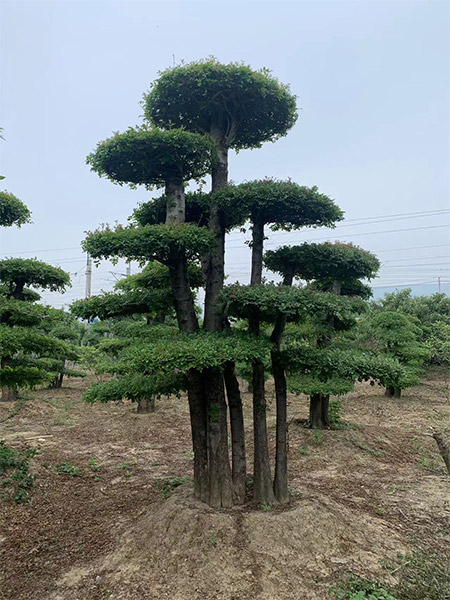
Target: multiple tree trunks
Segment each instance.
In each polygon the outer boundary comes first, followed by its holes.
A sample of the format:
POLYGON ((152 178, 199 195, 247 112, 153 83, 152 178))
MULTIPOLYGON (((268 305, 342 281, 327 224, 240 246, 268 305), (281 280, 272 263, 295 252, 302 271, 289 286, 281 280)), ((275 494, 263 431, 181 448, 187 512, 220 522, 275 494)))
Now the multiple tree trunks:
POLYGON ((155 399, 156 398, 153 397, 149 398, 140 398, 137 404, 137 414, 147 414, 155 412, 155 399))

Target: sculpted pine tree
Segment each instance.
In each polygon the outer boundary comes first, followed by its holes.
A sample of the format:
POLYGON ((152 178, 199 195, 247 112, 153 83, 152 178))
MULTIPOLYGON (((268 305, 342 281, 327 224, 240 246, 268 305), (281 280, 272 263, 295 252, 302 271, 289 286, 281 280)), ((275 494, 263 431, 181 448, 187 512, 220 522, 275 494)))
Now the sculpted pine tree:
MULTIPOLYGON (((334 222, 342 218, 342 211, 326 196, 318 192, 317 188, 309 188, 300 186, 291 181, 266 180, 250 182, 235 186, 229 186, 215 194, 215 198, 225 212, 238 210, 245 215, 245 220, 250 222, 252 230, 251 286, 260 286, 262 281, 264 230, 266 225, 270 225, 273 230, 282 229, 287 231, 304 227, 333 226, 334 222)), ((272 368, 274 368, 277 404, 277 450, 275 468, 275 484, 272 486, 267 435, 264 363, 256 358, 252 365, 253 375, 252 380, 254 435, 254 477, 253 491, 255 501, 262 503, 273 503, 276 497, 281 503, 288 500, 286 453, 287 436, 286 427, 286 396, 277 389, 282 380, 275 374, 278 370, 277 351, 272 351, 272 368)), ((253 307, 248 316, 249 334, 259 336, 261 321, 259 308, 253 307)), ((280 317, 273 335, 273 341, 280 346, 284 327, 281 323, 284 317, 280 317)))
MULTIPOLYGON (((213 198, 209 212, 208 227, 214 237, 213 249, 202 259, 206 277, 204 327, 206 331, 221 331, 225 324, 223 309, 219 294, 223 287, 224 279, 226 215, 219 201, 214 201, 214 193, 228 185, 228 155, 230 149, 258 148, 266 141, 274 141, 288 132, 297 119, 296 100, 286 85, 281 84, 265 68, 258 72, 240 63, 222 64, 214 59, 208 59, 167 70, 161 74, 144 101, 145 114, 151 122, 164 127, 182 126, 191 131, 205 135, 213 141, 215 152, 211 173, 213 198)), ((245 452, 243 432, 242 404, 233 362, 224 366, 223 372, 219 369, 213 369, 204 380, 207 387, 203 392, 208 396, 217 394, 219 444, 224 450, 227 444, 226 407, 223 386, 224 377, 229 402, 233 453, 233 491, 236 502, 243 502, 245 491, 245 452)), ((223 451, 221 458, 222 470, 226 473, 228 457, 223 451)), ((223 482, 224 494, 229 497, 228 483, 223 482)))

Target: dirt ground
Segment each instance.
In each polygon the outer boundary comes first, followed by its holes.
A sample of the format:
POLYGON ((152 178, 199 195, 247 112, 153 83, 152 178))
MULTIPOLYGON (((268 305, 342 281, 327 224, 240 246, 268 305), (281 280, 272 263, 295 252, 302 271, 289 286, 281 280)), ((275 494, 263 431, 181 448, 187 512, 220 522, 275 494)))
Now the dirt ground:
MULTIPOLYGON (((442 372, 437 371, 399 399, 386 399, 380 388, 362 384, 342 401, 346 428, 313 433, 302 425, 308 411, 305 397, 289 398, 289 465, 293 500, 286 510, 247 506, 226 511, 214 511, 194 500, 189 480, 167 494, 156 485, 172 477, 191 477, 192 463, 188 409, 186 399, 161 399, 154 414, 137 416, 133 404, 85 405, 80 395, 89 382, 71 379, 61 390, 40 389, 18 410, 6 403, 0 405, 0 438, 16 448, 24 444, 40 449, 31 464, 36 477, 30 504, 0 503, 0 596, 1 600, 320 600, 329 598, 328 590, 346 571, 394 584, 400 571, 389 566, 399 554, 406 555, 418 546, 450 554, 450 481, 433 439, 426 435, 432 427, 440 430, 450 426, 449 389, 442 372), (59 474, 54 469, 64 461, 79 468, 79 475, 59 474)), ((270 439, 273 447, 275 419, 273 388, 268 385, 270 439)), ((245 394, 247 423, 251 424, 250 396, 245 394)), ((249 429, 248 446, 251 467, 251 433, 249 429)))

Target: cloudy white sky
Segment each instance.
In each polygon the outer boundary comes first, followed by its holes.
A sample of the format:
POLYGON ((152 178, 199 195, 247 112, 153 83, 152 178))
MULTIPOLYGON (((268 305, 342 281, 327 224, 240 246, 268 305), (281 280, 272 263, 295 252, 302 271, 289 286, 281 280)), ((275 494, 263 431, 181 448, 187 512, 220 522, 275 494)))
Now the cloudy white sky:
MULTIPOLYGON (((150 198, 149 192, 118 187, 90 172, 84 158, 101 139, 142 121, 141 97, 161 70, 181 60, 189 61, 213 55, 223 62, 243 61, 255 68, 267 67, 298 96, 300 120, 286 138, 255 151, 244 151, 231 157, 230 177, 236 182, 264 177, 289 178, 303 185, 316 185, 344 208, 348 221, 334 230, 308 230, 282 235, 269 234, 268 247, 314 239, 345 239, 377 253, 383 265, 376 287, 416 283, 420 284, 450 281, 449 232, 450 185, 449 176, 449 23, 450 3, 446 0, 389 0, 257 2, 144 1, 2 0, 0 4, 1 72, 0 124, 6 141, 0 143, 2 186, 20 197, 33 212, 33 224, 1 232, 1 256, 33 256, 64 268, 73 275, 73 286, 65 296, 45 294, 44 299, 58 306, 84 295, 84 256, 80 247, 84 232, 106 222, 124 221, 138 203, 150 198)), ((227 267, 231 279, 248 280, 249 255, 241 235, 235 231, 228 242, 227 267)), ((111 288, 115 279, 126 271, 123 263, 116 266, 105 264, 94 271, 93 292, 111 288)))

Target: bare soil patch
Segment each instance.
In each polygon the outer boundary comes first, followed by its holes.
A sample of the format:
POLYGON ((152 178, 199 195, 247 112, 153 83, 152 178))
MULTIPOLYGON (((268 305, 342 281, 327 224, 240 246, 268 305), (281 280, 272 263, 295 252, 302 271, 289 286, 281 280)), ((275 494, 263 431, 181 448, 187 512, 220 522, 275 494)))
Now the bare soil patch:
MULTIPOLYGON (((80 398, 87 382, 73 380, 60 390, 40 389, 16 414, 13 406, 0 404, 0 438, 12 445, 26 444, 40 449, 31 466, 36 476, 31 503, 22 505, 0 502, 0 599, 5 600, 257 600, 320 600, 328 598, 328 588, 346 571, 394 583, 399 574, 386 565, 418 546, 450 555, 450 481, 433 439, 425 435, 432 427, 443 429, 450 426, 450 399, 443 372, 436 371, 398 400, 385 398, 381 389, 363 385, 343 400, 344 418, 350 428, 315 432, 305 429, 301 421, 307 417, 306 398, 289 398, 290 479, 294 498, 286 510, 249 506, 228 511, 213 511, 193 499, 189 482, 181 484, 166 499, 156 485, 169 478, 191 476, 192 462, 188 408, 185 399, 161 399, 154 414, 137 416, 132 404, 85 405, 80 398), (62 462, 79 468, 77 477, 55 471, 62 462)), ((269 431, 273 448, 275 420, 273 389, 269 383, 269 431)), ((251 423, 250 397, 245 395, 247 423, 251 423)), ((251 454, 251 430, 246 443, 251 454)))

